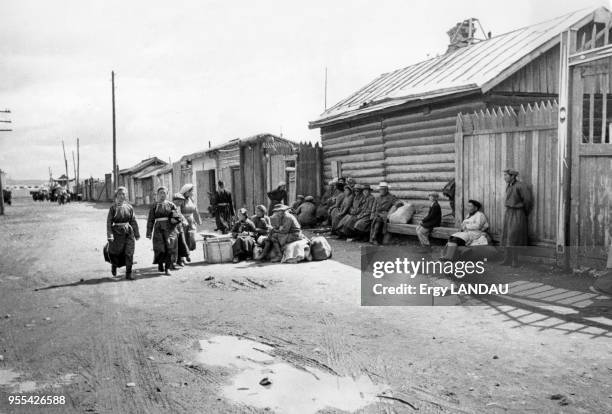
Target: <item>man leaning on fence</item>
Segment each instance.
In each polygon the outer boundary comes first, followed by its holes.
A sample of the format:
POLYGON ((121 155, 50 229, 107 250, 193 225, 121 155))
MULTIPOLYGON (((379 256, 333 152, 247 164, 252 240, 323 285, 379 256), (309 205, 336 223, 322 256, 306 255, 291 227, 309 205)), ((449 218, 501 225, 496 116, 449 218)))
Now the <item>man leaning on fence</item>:
POLYGON ((528 186, 523 182, 516 179, 519 174, 517 170, 511 168, 504 170, 504 179, 506 184, 505 210, 501 244, 506 247, 506 255, 503 264, 515 267, 519 265, 518 257, 520 247, 528 245, 528 218, 533 206, 531 191, 528 186))

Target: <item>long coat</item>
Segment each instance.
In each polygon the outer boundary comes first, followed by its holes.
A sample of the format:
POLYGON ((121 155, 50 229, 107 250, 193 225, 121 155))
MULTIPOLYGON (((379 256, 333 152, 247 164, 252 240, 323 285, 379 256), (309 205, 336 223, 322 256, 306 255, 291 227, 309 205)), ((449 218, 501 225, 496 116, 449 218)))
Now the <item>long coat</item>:
POLYGON ((505 210, 501 244, 508 247, 519 246, 526 246, 528 243, 528 217, 533 207, 533 201, 530 189, 524 182, 515 180, 507 184, 506 191, 505 210))
POLYGON ((152 237, 154 255, 153 264, 167 263, 171 263, 172 259, 172 254, 176 247, 177 238, 176 226, 180 220, 176 206, 168 200, 154 204, 150 209, 147 222, 147 238, 152 237))
POLYGON ((135 238, 139 238, 139 228, 134 213, 133 207, 127 203, 123 203, 120 205, 114 204, 110 207, 107 218, 107 239, 112 236, 113 240, 109 242, 108 252, 112 264, 118 267, 122 267, 131 262, 135 249, 135 238))

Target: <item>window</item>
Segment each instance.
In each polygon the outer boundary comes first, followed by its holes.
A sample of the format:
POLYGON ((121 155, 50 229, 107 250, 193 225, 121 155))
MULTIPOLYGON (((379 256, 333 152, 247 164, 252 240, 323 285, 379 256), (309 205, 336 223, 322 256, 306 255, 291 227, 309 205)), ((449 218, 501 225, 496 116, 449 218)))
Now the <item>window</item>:
POLYGON ((582 143, 593 144, 612 143, 610 135, 610 127, 612 119, 612 94, 593 93, 595 94, 583 94, 582 143))

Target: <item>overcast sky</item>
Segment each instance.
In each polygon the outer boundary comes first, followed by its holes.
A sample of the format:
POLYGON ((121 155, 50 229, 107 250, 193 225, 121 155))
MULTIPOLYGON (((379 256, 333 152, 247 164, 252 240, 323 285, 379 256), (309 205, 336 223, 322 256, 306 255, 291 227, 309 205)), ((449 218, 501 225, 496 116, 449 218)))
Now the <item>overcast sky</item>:
POLYGON ((116 71, 116 94, 118 162, 123 169, 149 156, 175 160, 186 154, 233 139, 268 131, 298 141, 318 141, 320 132, 306 126, 324 110, 324 68, 328 66, 328 104, 333 104, 381 74, 445 52, 448 39, 445 32, 457 22, 468 17, 478 17, 485 30, 498 34, 592 5, 609 5, 608 1, 593 0, 435 1, 348 0, 344 1, 312 0, 306 2, 280 1, 102 1, 0 0, 0 109, 10 108, 13 132, 0 132, 0 166, 12 179, 46 178, 50 166, 55 177, 65 172, 60 140, 65 139, 72 174, 71 151, 76 149, 76 137, 81 139, 81 177, 101 177, 112 170, 111 70, 116 71))

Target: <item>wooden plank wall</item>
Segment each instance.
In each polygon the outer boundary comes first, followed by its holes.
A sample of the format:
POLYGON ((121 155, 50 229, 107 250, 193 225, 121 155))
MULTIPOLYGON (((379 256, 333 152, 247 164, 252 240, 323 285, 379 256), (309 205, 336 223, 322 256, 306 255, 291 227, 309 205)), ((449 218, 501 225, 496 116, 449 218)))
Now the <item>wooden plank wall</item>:
POLYGON ((501 236, 503 221, 506 183, 503 178, 503 169, 514 168, 519 171, 519 180, 523 181, 531 187, 534 198, 534 209, 529 218, 529 231, 530 243, 547 246, 554 244, 556 240, 557 216, 557 117, 558 109, 556 101, 522 107, 517 112, 510 107, 499 107, 490 111, 479 111, 472 114, 459 114, 458 119, 457 149, 462 153, 460 165, 457 172, 457 217, 464 217, 467 211, 466 207, 468 199, 475 199, 483 203, 483 210, 489 220, 491 232, 496 239, 501 236))
POLYGON ((571 112, 572 168, 570 235, 571 243, 578 248, 572 250, 572 265, 600 266, 606 260, 609 247, 612 243, 612 140, 610 130, 612 123, 612 111, 610 111, 610 93, 612 89, 612 77, 610 73, 612 66, 612 58, 604 58, 572 67, 573 76, 571 102, 571 112))
POLYGON ((218 179, 223 181, 226 189, 231 192, 232 190, 232 180, 231 167, 239 166, 240 162, 240 158, 238 144, 235 145, 237 146, 226 149, 223 149, 218 151, 216 156, 217 160, 217 166, 216 175, 218 179))
POLYGON ((560 51, 559 46, 555 46, 520 69, 514 74, 492 89, 493 92, 530 93, 538 93, 559 95, 559 75, 560 51))

